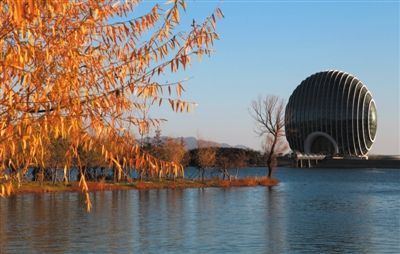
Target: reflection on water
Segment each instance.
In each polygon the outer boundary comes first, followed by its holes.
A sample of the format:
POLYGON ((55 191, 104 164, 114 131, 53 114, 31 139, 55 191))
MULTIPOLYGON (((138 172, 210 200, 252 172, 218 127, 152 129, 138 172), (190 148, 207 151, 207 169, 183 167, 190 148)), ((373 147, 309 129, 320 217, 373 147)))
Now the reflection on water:
MULTIPOLYGON (((92 194, 94 207, 91 213, 87 214, 84 209, 82 198, 79 193, 68 193, 37 195, 22 195, 0 200, 0 253, 126 253, 132 252, 155 253, 277 253, 289 252, 300 253, 400 253, 400 172, 395 170, 379 170, 379 174, 368 170, 343 170, 281 169, 275 173, 282 181, 280 185, 271 189, 262 187, 221 189, 217 188, 176 190, 125 191, 99 192, 92 194)), ((241 174, 258 171, 262 174, 262 169, 252 169, 241 174)))

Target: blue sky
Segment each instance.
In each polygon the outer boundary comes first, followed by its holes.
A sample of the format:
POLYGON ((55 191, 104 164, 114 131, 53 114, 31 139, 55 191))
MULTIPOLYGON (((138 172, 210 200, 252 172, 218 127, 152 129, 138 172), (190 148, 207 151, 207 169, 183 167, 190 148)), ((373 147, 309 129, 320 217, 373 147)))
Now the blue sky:
POLYGON ((380 154, 400 154, 399 53, 399 1, 394 1, 187 1, 188 10, 183 19, 188 25, 193 18, 199 21, 212 12, 215 7, 221 7, 226 17, 217 24, 217 31, 222 39, 215 44, 215 54, 210 58, 205 58, 200 62, 194 61, 191 68, 180 77, 193 77, 186 85, 185 99, 195 101, 199 104, 195 112, 187 114, 176 114, 163 109, 153 113, 154 116, 166 117, 169 121, 162 126, 162 135, 181 136, 199 136, 203 138, 234 145, 241 144, 256 149, 260 149, 261 139, 253 133, 254 123, 247 112, 251 101, 259 95, 275 94, 287 100, 297 85, 311 74, 322 70, 335 69, 348 72, 359 78, 373 94, 378 108, 378 131, 376 140, 371 153, 380 154))

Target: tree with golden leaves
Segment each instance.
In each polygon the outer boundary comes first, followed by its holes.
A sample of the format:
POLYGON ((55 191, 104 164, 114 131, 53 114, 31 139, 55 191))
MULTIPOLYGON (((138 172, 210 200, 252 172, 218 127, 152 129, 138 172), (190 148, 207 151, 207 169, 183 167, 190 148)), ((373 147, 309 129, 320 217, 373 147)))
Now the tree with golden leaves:
POLYGON ((198 166, 199 172, 199 176, 203 182, 205 178, 205 174, 206 170, 210 169, 214 167, 215 167, 216 161, 216 155, 217 149, 209 142, 199 139, 197 141, 197 146, 198 148, 196 156, 196 163, 198 166))
MULTIPOLYGON (((1 0, 0 7, 0 195, 5 196, 11 192, 11 182, 20 180, 32 166, 45 167, 48 147, 52 139, 67 138, 71 141, 65 154, 64 167, 69 167, 74 159, 81 171, 83 167, 78 148, 87 150, 100 149, 106 161, 122 173, 124 167, 149 170, 151 174, 158 175, 160 169, 180 167, 176 163, 159 160, 142 151, 133 134, 133 129, 143 133, 150 126, 158 126, 160 119, 139 118, 136 113, 152 105, 161 105, 166 102, 175 112, 186 112, 192 110, 193 104, 179 99, 183 89, 181 82, 165 83, 159 81, 164 72, 175 72, 179 69, 188 67, 193 56, 210 55, 214 40, 218 39, 215 29, 215 20, 223 16, 219 8, 201 23, 193 22, 190 31, 184 32, 175 29, 180 23, 180 15, 186 8, 185 0, 171 0, 167 2, 168 10, 163 10, 157 3, 144 15, 132 18, 140 0, 1 0)), ((86 197, 87 209, 91 207, 85 175, 81 173, 80 185, 86 197)))

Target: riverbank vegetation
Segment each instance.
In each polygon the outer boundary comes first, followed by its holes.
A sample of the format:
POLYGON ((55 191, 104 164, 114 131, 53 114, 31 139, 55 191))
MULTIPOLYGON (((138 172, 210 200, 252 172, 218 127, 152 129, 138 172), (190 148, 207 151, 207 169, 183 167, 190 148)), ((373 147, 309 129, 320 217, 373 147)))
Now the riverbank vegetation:
MULTIPOLYGON (((277 184, 277 180, 270 178, 256 177, 238 178, 238 171, 243 168, 262 165, 266 158, 259 152, 247 149, 213 147, 207 146, 207 142, 199 141, 200 148, 187 151, 184 144, 178 139, 166 137, 160 138, 160 131, 151 141, 144 142, 142 149, 152 156, 156 156, 166 161, 171 161, 183 167, 180 172, 162 171, 163 175, 153 173, 147 170, 139 170, 135 168, 125 167, 119 171, 107 162, 99 149, 94 149, 89 152, 82 149, 78 149, 81 166, 80 171, 77 160, 73 160, 70 168, 62 168, 64 155, 68 150, 68 140, 60 139, 53 139, 50 147, 45 148, 52 151, 46 158, 46 167, 31 167, 25 175, 21 175, 19 181, 13 181, 3 187, 6 194, 14 193, 37 193, 71 191, 80 191, 83 183, 88 191, 131 189, 194 188, 217 187, 270 186, 277 184), (196 169, 197 174, 193 174, 187 179, 184 175, 183 166, 190 166, 196 169), (86 178, 85 184, 80 179, 86 178)), ((16 173, 10 170, 7 175, 12 175, 16 173)))
MULTIPOLYGON (((163 175, 153 174, 149 171, 126 167, 119 171, 107 162, 98 148, 88 151, 78 149, 82 170, 79 170, 77 161, 73 160, 70 168, 63 168, 64 154, 68 151, 69 139, 52 139, 51 146, 45 148, 52 151, 46 157, 45 163, 46 167, 31 167, 25 175, 20 176, 20 181, 14 181, 4 187, 4 192, 8 194, 13 193, 38 193, 72 191, 81 191, 82 177, 86 179, 85 183, 88 191, 140 189, 162 189, 219 187, 272 186, 278 184, 276 179, 261 177, 249 177, 240 179, 238 175, 239 169, 265 165, 265 156, 259 152, 248 149, 216 147, 209 146, 210 142, 198 141, 198 148, 187 151, 183 142, 179 139, 168 137, 161 138, 161 131, 158 130, 154 138, 150 139, 143 143, 142 148, 146 153, 166 161, 171 161, 183 167, 190 166, 196 169, 189 177, 184 175, 183 168, 181 172, 165 171, 163 175)), ((10 170, 7 175, 12 175, 16 172, 10 170)))
MULTIPOLYGON (((89 192, 98 191, 127 190, 132 190, 169 189, 203 188, 210 188, 214 187, 219 188, 242 187, 246 187, 265 186, 270 187, 278 184, 278 180, 266 177, 246 177, 248 178, 224 180, 217 178, 203 180, 195 179, 186 179, 182 178, 173 180, 163 179, 134 180, 127 182, 116 183, 105 181, 95 181, 97 182, 87 181, 89 192)), ((19 187, 14 185, 14 194, 39 193, 70 192, 80 192, 81 190, 79 183, 75 182, 65 184, 60 182, 56 183, 50 182, 27 182, 19 187)))

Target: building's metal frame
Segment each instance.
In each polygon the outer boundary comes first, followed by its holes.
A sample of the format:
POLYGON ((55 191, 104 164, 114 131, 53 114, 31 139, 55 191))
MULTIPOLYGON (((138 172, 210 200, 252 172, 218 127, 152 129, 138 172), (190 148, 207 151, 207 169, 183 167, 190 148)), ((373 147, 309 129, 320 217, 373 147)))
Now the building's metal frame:
POLYGON ((303 81, 294 91, 290 97, 285 112, 285 124, 287 139, 293 151, 298 152, 304 152, 305 141, 310 134, 317 132, 325 133, 333 138, 336 142, 339 148, 339 155, 346 156, 366 156, 372 145, 376 136, 376 130, 371 130, 371 125, 376 125, 376 119, 370 119, 372 109, 376 117, 376 105, 371 93, 363 83, 352 75, 345 72, 333 70, 316 73, 312 75, 303 81))

